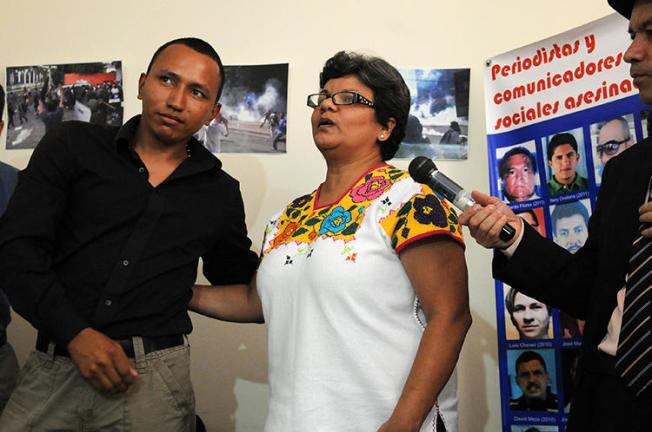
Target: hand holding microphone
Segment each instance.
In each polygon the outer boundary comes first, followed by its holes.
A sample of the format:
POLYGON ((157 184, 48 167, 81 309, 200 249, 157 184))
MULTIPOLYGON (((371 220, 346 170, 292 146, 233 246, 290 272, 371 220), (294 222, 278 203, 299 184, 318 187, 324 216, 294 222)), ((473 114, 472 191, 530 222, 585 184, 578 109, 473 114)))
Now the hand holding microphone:
MULTIPOLYGON (((412 161, 409 166, 409 172, 411 176, 415 181, 428 185, 436 192, 440 193, 449 201, 459 209, 464 212, 460 220, 461 223, 468 225, 468 220, 480 212, 473 212, 473 207, 476 203, 473 197, 460 186, 438 170, 434 162, 427 157, 419 156, 412 161)), ((510 243, 514 237, 516 230, 505 221, 500 229, 499 238, 504 242, 510 243)), ((507 206, 496 198, 478 194, 482 201, 478 204, 507 206)), ((490 208, 479 210, 485 212, 478 217, 482 217, 482 221, 493 221, 489 217, 497 218, 498 216, 490 212, 490 208)), ((497 247, 487 242, 481 242, 474 231, 478 230, 469 226, 472 230, 472 234, 483 246, 490 247, 497 247)), ((482 231, 482 236, 485 237, 490 233, 482 231)), ((503 213, 501 217, 507 217, 503 213)), ((480 225, 478 228, 482 229, 480 225)))

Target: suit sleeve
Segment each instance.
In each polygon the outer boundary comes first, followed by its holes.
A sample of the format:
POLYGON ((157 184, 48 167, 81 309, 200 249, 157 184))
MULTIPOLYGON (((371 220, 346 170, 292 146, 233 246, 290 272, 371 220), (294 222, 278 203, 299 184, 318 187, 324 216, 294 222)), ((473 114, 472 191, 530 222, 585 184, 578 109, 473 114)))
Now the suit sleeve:
POLYGON ((600 248, 599 234, 602 221, 603 205, 609 197, 609 176, 611 164, 607 164, 604 172, 602 186, 599 192, 595 210, 589 220, 588 237, 585 245, 573 255, 549 239, 542 237, 527 224, 523 224, 524 234, 521 242, 511 258, 507 258, 499 251, 494 251, 493 274, 495 278, 509 284, 528 295, 580 319, 585 319, 588 313, 588 309, 593 290, 599 262, 600 248))

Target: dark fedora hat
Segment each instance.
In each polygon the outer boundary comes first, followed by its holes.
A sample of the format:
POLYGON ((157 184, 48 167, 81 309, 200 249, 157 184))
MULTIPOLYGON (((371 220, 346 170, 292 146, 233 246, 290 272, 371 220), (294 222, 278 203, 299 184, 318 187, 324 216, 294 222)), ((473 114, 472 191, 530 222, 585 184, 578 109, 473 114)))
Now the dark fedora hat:
POLYGON ((609 5, 616 11, 623 16, 629 19, 631 18, 632 9, 634 4, 636 0, 608 0, 609 5))

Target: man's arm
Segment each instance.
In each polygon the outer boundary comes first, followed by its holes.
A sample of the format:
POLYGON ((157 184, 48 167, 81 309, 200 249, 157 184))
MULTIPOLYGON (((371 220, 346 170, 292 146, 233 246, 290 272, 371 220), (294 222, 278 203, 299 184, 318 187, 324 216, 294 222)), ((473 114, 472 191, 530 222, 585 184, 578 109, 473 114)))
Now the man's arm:
POLYGON ((478 204, 464 211, 460 217, 460 223, 467 226, 475 240, 482 246, 495 249, 493 264, 494 277, 513 286, 518 286, 521 292, 562 310, 577 318, 586 318, 588 304, 586 300, 590 294, 597 258, 597 242, 595 233, 599 222, 599 205, 589 223, 589 237, 585 245, 574 255, 567 251, 550 240, 542 237, 532 228, 521 222, 508 206, 496 198, 474 191, 472 195, 478 204), (499 237, 500 230, 505 223, 510 223, 516 230, 516 234, 510 242, 504 242, 499 237), (518 245, 512 243, 518 240, 518 245), (509 253, 504 253, 509 247, 509 253))
POLYGON ((189 308, 197 313, 222 320, 234 322, 248 322, 263 323, 264 321, 261 302, 256 288, 255 275, 248 285, 241 284, 235 285, 218 286, 196 285, 193 288, 193 296, 190 303, 189 308))
POLYGON ((0 224, 0 284, 7 294, 15 310, 36 328, 47 332, 57 343, 66 344, 78 333, 89 325, 76 311, 66 296, 65 291, 53 269, 54 252, 57 246, 57 229, 64 216, 71 186, 78 170, 73 156, 68 148, 66 130, 59 128, 43 138, 34 152, 26 169, 19 174, 19 181, 0 224))
POLYGON ((245 218, 244 205, 237 181, 229 177, 226 181, 231 182, 224 187, 220 199, 223 203, 223 212, 221 218, 214 222, 222 227, 222 233, 213 248, 202 256, 203 262, 203 272, 207 279, 214 285, 231 285, 246 284, 252 279, 258 266, 259 259, 256 253, 251 250, 252 241, 248 238, 245 218))
POLYGON ((75 158, 69 147, 66 128, 58 128, 43 138, 34 152, 28 166, 19 176, 19 180, 6 212, 0 222, 0 284, 7 294, 14 309, 37 329, 54 338, 54 342, 68 347, 72 359, 85 377, 99 390, 116 391, 124 390, 134 373, 121 347, 100 333, 90 328, 89 323, 75 310, 53 268, 53 259, 57 244, 57 229, 64 215, 72 185, 78 171, 75 158))

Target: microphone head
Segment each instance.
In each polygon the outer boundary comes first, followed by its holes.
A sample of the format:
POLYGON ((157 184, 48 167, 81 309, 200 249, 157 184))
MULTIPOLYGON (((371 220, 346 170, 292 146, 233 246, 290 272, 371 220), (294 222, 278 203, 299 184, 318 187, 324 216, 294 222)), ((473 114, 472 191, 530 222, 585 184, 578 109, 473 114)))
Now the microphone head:
POLYGON ((413 179, 419 183, 426 183, 428 179, 430 174, 433 170, 437 170, 435 163, 430 159, 426 157, 422 156, 418 156, 412 160, 409 166, 408 170, 410 175, 413 179))

